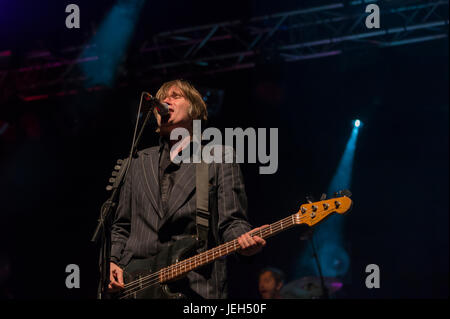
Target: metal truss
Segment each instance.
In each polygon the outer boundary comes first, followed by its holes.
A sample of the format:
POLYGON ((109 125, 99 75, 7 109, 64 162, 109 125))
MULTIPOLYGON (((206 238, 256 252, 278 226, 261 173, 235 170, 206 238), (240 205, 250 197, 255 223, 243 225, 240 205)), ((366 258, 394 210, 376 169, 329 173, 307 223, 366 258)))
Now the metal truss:
MULTIPOLYGON (((342 1, 314 7, 256 17, 246 21, 236 20, 169 31, 160 33, 145 41, 139 49, 129 53, 127 61, 119 74, 119 80, 124 86, 130 78, 137 79, 152 77, 189 76, 211 74, 249 68, 268 61, 290 62, 331 56, 354 50, 396 46, 423 42, 448 37, 448 0, 393 0, 391 1, 342 1), (365 22, 367 15, 365 8, 370 3, 376 3, 380 9, 380 29, 367 29, 365 22)), ((56 95, 76 94, 80 89, 85 77, 76 66, 82 63, 95 63, 105 57, 99 56, 80 57, 86 46, 61 49, 66 57, 56 57, 46 50, 30 52, 24 62, 24 66, 14 70, 0 69, 0 82, 4 91, 14 85, 14 92, 24 100, 31 100, 56 95)), ((0 52, 0 60, 8 57, 8 51, 0 52)), ((0 99, 5 97, 5 92, 0 92, 0 99)))

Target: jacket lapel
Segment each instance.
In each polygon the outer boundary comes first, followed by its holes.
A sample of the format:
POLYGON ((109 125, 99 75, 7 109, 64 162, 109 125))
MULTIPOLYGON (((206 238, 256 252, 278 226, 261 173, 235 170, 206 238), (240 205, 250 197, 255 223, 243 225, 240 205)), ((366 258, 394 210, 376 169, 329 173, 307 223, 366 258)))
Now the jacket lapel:
POLYGON ((159 153, 157 147, 152 149, 147 149, 143 151, 143 155, 140 160, 140 163, 143 174, 142 175, 144 192, 145 192, 160 219, 162 218, 162 206, 160 198, 159 179, 159 153))
POLYGON ((177 181, 172 188, 168 205, 168 210, 167 214, 163 218, 162 224, 169 219, 186 201, 195 189, 196 187, 195 179, 196 175, 195 164, 184 164, 181 168, 180 175, 177 179, 177 181))

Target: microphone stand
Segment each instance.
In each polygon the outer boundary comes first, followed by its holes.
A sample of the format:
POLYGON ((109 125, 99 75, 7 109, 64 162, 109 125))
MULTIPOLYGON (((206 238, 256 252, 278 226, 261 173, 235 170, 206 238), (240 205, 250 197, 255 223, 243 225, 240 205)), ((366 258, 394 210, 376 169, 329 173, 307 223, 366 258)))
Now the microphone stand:
MULTIPOLYGON (((128 159, 124 161, 124 173, 118 175, 114 184, 113 191, 110 196, 101 207, 100 214, 97 227, 91 240, 91 242, 97 243, 101 232, 101 242, 99 268, 100 266, 100 281, 97 294, 97 299, 103 299, 104 295, 109 283, 109 265, 111 244, 110 235, 111 216, 113 211, 117 206, 117 201, 120 188, 127 175, 129 167, 131 163, 131 158, 136 156, 137 150, 137 145, 138 145, 144 129, 153 111, 154 106, 151 106, 148 110, 145 118, 137 138, 136 137, 136 133, 138 121, 136 123, 132 145, 128 159)), ((138 113, 138 120, 143 99, 145 91, 141 95, 141 99, 138 113)))
POLYGON ((321 267, 317 253, 317 251, 315 247, 313 235, 313 233, 312 231, 310 236, 311 242, 310 240, 313 253, 313 258, 314 256, 317 266, 318 270, 322 288, 322 299, 327 299, 331 298, 329 296, 328 290, 325 284, 324 278, 323 276, 321 267))

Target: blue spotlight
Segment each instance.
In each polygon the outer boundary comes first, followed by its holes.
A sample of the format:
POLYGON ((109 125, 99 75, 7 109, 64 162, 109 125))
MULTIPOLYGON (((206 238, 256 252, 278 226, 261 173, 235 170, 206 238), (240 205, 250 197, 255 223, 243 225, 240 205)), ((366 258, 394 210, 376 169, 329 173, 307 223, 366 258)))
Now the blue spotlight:
POLYGON ((84 86, 88 87, 95 85, 101 85, 112 86, 118 71, 119 65, 124 61, 125 53, 137 23, 142 6, 143 7, 145 0, 119 0, 112 8, 98 29, 89 46, 82 53, 81 58, 92 60, 80 66, 87 78, 84 86))
MULTIPOLYGON (((350 268, 350 259, 344 247, 344 225, 345 219, 338 215, 332 215, 325 222, 316 227, 314 236, 317 243, 317 254, 320 261, 324 276, 344 276, 350 268)), ((351 182, 353 167, 353 163, 359 129, 363 124, 360 120, 355 120, 351 134, 334 175, 329 185, 327 193, 330 195, 337 191, 351 188, 351 182)), ((300 257, 297 276, 316 275, 315 270, 315 262, 311 250, 305 250, 300 257)))
POLYGON ((337 277, 345 275, 349 269, 350 265, 350 258, 348 254, 344 248, 340 243, 332 243, 330 240, 329 242, 325 242, 321 245, 320 250, 319 258, 322 269, 323 275, 327 277, 337 277))

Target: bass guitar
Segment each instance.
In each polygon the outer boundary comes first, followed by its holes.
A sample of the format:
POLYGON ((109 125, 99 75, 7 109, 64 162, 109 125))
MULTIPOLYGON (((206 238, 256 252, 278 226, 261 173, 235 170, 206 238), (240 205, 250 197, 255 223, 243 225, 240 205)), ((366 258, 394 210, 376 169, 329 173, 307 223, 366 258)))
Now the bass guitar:
MULTIPOLYGON (((124 289, 111 296, 115 299, 140 299, 167 298, 172 299, 187 298, 180 288, 186 284, 186 274, 193 270, 206 265, 218 259, 238 251, 240 247, 237 239, 225 243, 196 255, 192 255, 200 247, 195 236, 191 236, 168 245, 152 258, 132 260, 124 269, 124 289)), ((298 212, 265 227, 250 233, 252 237, 256 236, 266 239, 292 227, 298 225, 314 226, 333 213, 344 214, 352 208, 352 201, 349 197, 351 192, 344 191, 339 194, 347 194, 342 196, 312 203, 302 204, 298 212)))

